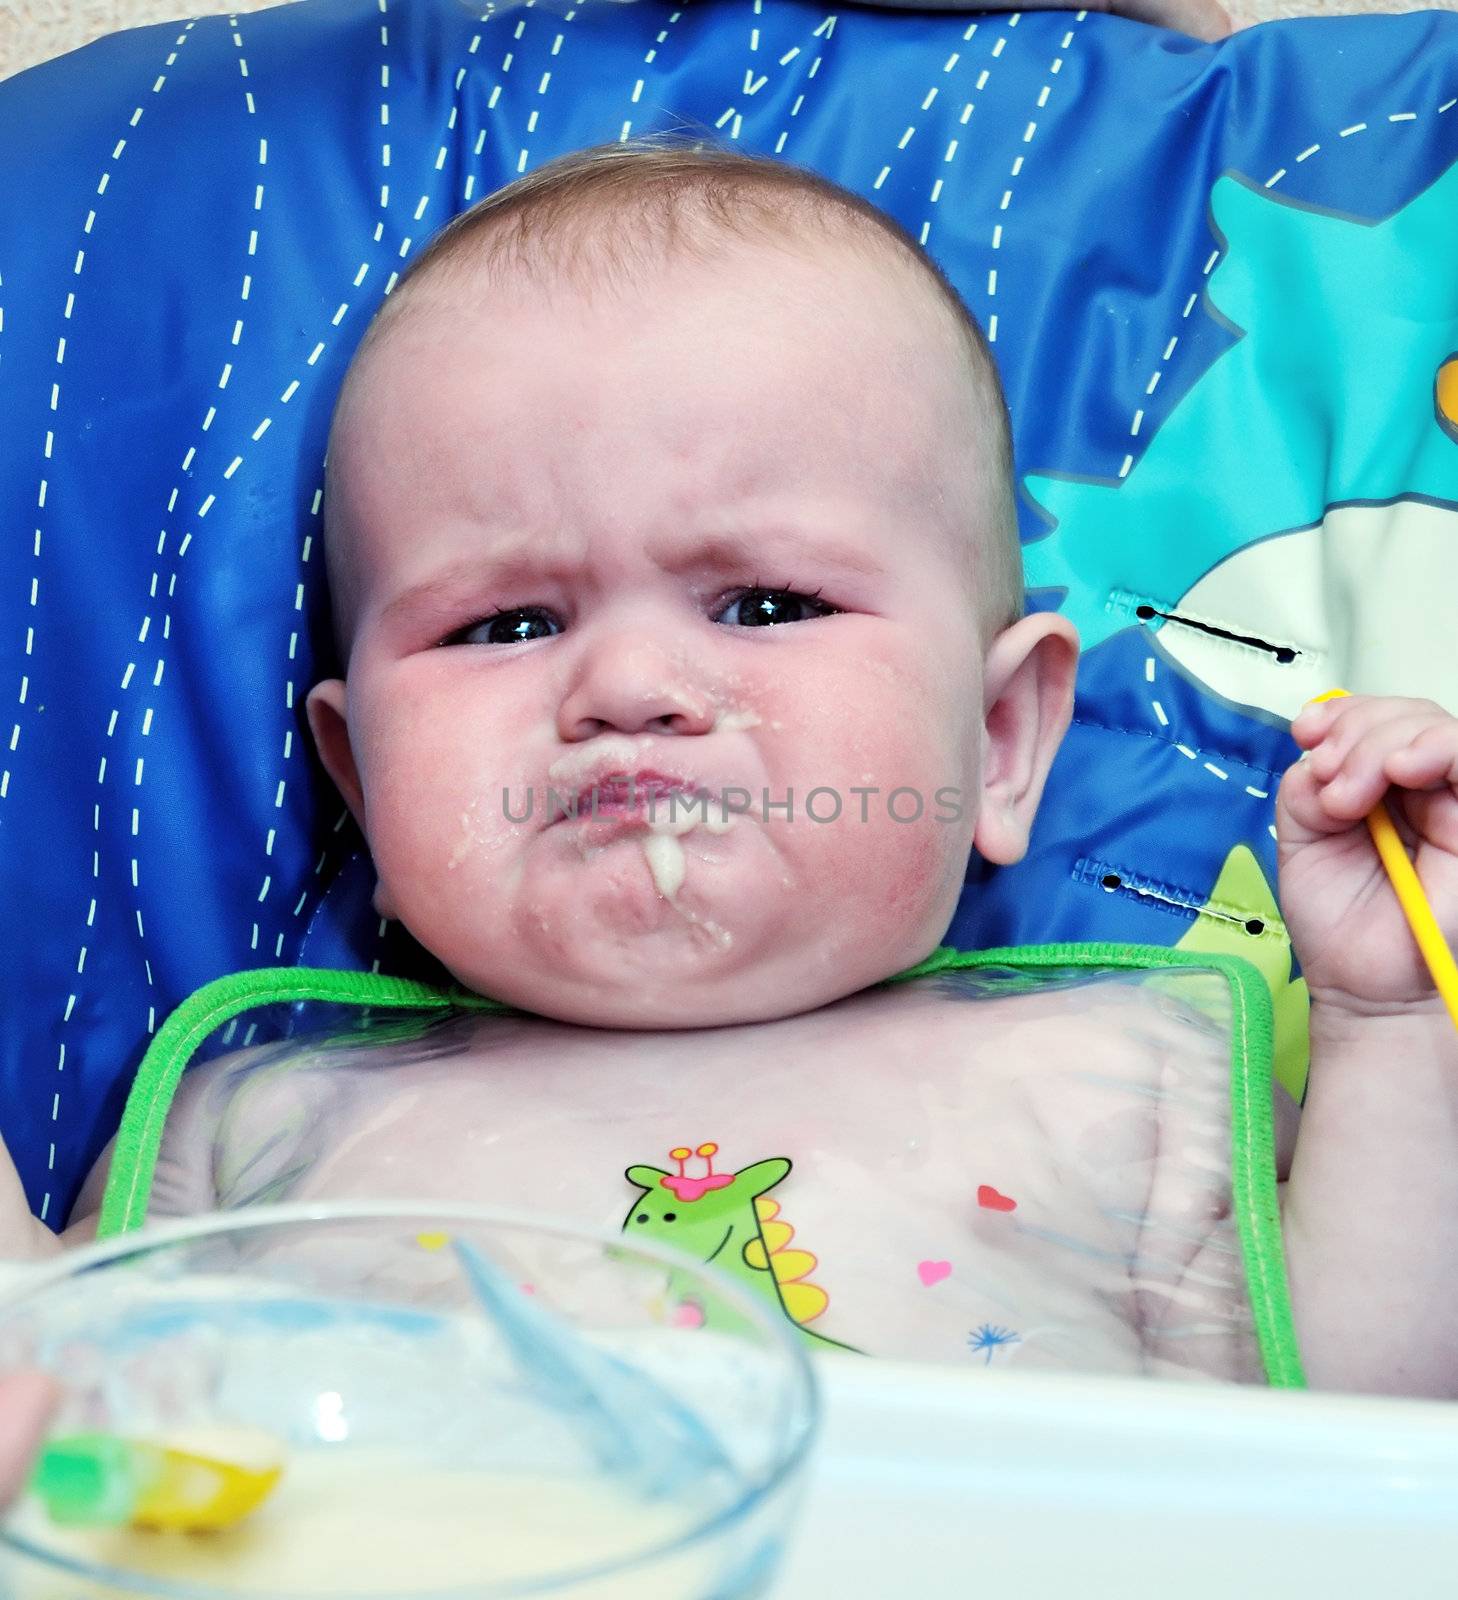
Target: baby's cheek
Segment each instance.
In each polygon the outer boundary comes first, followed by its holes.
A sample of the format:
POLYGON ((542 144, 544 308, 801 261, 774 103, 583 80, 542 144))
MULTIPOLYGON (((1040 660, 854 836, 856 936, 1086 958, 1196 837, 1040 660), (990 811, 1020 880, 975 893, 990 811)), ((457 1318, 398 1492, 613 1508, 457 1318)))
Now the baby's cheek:
POLYGON ((485 754, 492 746, 463 735, 446 719, 422 716, 414 725, 397 725, 389 739, 378 743, 366 781, 366 807, 369 836, 377 867, 388 880, 404 875, 441 886, 457 873, 500 854, 525 825, 511 819, 524 811, 525 795, 520 784, 508 803, 512 774, 497 768, 485 754))
POLYGON ((890 868, 885 889, 885 903, 888 915, 912 914, 945 897, 949 883, 960 883, 965 866, 966 849, 961 844, 960 831, 952 824, 938 819, 934 809, 929 807, 917 822, 903 824, 891 822, 890 844, 885 857, 890 868))
POLYGON ((927 763, 948 751, 964 747, 980 728, 980 685, 974 674, 954 670, 942 655, 911 655, 901 646, 867 650, 862 658, 849 663, 837 702, 854 709, 839 722, 842 738, 889 768, 892 781, 911 783, 927 763))
POLYGON ((858 805, 845 809, 837 822, 820 829, 811 846, 812 860, 801 860, 802 879, 811 886, 817 906, 816 924, 823 932, 834 927, 849 948, 896 940, 900 932, 925 931, 927 922, 943 921, 926 936, 936 938, 949 918, 965 867, 966 851, 959 826, 937 820, 933 806, 925 806, 916 820, 896 821, 897 816, 912 818, 915 808, 910 793, 898 795, 891 810, 886 792, 868 800, 864 822, 858 805))
POLYGON ((879 792, 866 798, 868 820, 862 823, 859 803, 839 848, 849 904, 858 904, 886 930, 898 925, 921 928, 924 919, 943 922, 929 934, 937 938, 950 918, 965 871, 975 819, 976 762, 955 730, 932 716, 910 713, 899 722, 887 721, 879 739, 871 737, 864 752, 864 772, 879 792))

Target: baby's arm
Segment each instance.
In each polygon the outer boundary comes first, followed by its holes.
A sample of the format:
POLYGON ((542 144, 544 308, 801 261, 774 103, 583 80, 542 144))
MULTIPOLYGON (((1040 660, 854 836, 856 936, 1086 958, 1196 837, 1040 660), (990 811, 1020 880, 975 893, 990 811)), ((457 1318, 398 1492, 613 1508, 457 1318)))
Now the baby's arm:
POLYGON ((59 1385, 47 1373, 25 1370, 8 1375, 0 1383, 0 1508, 4 1508, 20 1490, 27 1476, 32 1456, 39 1446, 48 1420, 60 1397, 59 1385))
POLYGON ((1458 1267, 1452 1248, 1458 1233, 1458 1086, 1451 1024, 1437 1002, 1401 1017, 1332 1017, 1317 1003, 1312 1010, 1310 1083, 1290 1179, 1283 1192, 1283 1230, 1296 1328, 1307 1377, 1313 1387, 1458 1399, 1458 1267))
POLYGON ((1277 839, 1282 911, 1311 996, 1311 1080, 1282 1217, 1296 1326, 1309 1381, 1316 1386, 1437 1397, 1458 1397, 1458 1278, 1451 1246, 1458 1233, 1458 1042, 1426 961, 1372 841, 1369 821, 1379 801, 1418 875, 1438 929, 1458 946, 1458 718, 1430 699, 1344 694, 1304 708, 1291 725, 1292 737, 1307 753, 1284 773, 1277 798, 1277 839))
MULTIPOLYGON (((1232 31, 1231 19, 1218 0, 1092 0, 1087 9, 1115 13, 1139 21, 1188 34, 1205 41, 1214 41, 1227 37, 1232 31)), ((969 0, 883 0, 895 7, 936 10, 1003 9, 988 0, 980 8, 969 0)), ((1022 9, 1074 9, 1060 0, 1022 0, 1022 9)))
MULTIPOLYGON (((1232 1177, 1231 1127, 1212 1128, 1209 1107, 1180 1087, 1178 1038, 1159 1042, 1156 1153, 1146 1210, 1135 1253, 1142 1272, 1161 1257, 1173 1272, 1173 1290, 1162 1293, 1158 1277, 1150 1281, 1140 1307, 1141 1335, 1149 1355, 1227 1380, 1258 1382, 1261 1378, 1261 1357, 1245 1333, 1231 1337, 1242 1318, 1235 1306, 1245 1303, 1247 1267, 1230 1210, 1232 1177), (1179 1249, 1180 1229, 1168 1229, 1169 1220, 1183 1215, 1189 1219, 1186 1251, 1179 1249), (1204 1321, 1207 1338, 1193 1338, 1188 1324, 1204 1321), (1216 1184, 1202 1193, 1201 1173, 1216 1184)), ((1275 1177, 1281 1193, 1290 1174, 1302 1119, 1301 1107, 1278 1080, 1270 1084, 1275 1177)))
MULTIPOLYGON (((154 1174, 149 1216, 194 1215, 216 1207, 213 1161, 219 1096, 213 1091, 222 1077, 262 1055, 267 1046, 249 1050, 236 1052, 186 1073, 170 1109, 154 1174)), ((59 1235, 32 1215, 11 1156, 0 1137, 0 1260, 42 1260, 62 1250, 94 1241, 115 1142, 109 1142, 82 1185, 68 1223, 59 1235)))
POLYGON ((53 1255, 63 1248, 89 1242, 94 1238, 100 1194, 95 1181, 97 1172, 104 1174, 110 1155, 110 1145, 97 1163, 67 1227, 59 1236, 31 1213, 18 1172, 0 1135, 0 1258, 12 1261, 41 1260, 53 1255), (93 1207, 84 1204, 88 1189, 97 1196, 93 1207))

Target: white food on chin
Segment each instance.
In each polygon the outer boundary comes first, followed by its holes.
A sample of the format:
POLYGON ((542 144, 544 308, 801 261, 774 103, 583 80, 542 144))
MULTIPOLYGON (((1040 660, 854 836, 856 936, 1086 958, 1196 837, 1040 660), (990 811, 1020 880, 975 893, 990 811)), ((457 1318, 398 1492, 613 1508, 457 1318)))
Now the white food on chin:
POLYGON ((702 929, 719 949, 727 949, 734 943, 732 934, 711 919, 699 917, 677 901, 677 892, 685 879, 687 859, 680 840, 681 836, 701 824, 711 833, 722 834, 732 825, 733 816, 724 812, 716 819, 709 805, 701 808, 689 808, 682 816, 677 814, 678 807, 670 806, 666 816, 655 816, 650 820, 649 831, 640 842, 657 891, 692 924, 702 929))
POLYGON ((683 880, 687 869, 684 852, 676 834, 654 830, 642 840, 644 853, 659 894, 672 901, 683 880))

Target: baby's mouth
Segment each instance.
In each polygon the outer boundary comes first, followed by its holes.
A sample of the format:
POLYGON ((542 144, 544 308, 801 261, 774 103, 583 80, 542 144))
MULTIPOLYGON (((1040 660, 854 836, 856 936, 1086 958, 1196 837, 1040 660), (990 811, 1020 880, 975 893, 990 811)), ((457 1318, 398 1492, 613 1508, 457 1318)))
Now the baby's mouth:
MULTIPOLYGON (((572 824, 570 832, 557 835, 586 860, 630 834, 634 854, 640 846, 658 898, 675 907, 692 924, 698 925, 721 950, 732 943, 732 936, 714 922, 699 917, 676 900, 688 865, 682 837, 701 825, 711 835, 727 833, 733 822, 721 795, 721 815, 714 816, 710 789, 678 776, 643 770, 631 774, 607 771, 575 794, 570 812, 547 824, 550 829, 562 821, 572 824)), ((712 852, 699 858, 707 864, 714 859, 712 852)))
POLYGON ((708 790, 685 779, 652 771, 644 771, 633 774, 614 774, 582 788, 571 801, 571 808, 553 819, 552 827, 562 822, 591 824, 595 821, 611 823, 619 827, 647 827, 702 813, 711 797, 708 790))

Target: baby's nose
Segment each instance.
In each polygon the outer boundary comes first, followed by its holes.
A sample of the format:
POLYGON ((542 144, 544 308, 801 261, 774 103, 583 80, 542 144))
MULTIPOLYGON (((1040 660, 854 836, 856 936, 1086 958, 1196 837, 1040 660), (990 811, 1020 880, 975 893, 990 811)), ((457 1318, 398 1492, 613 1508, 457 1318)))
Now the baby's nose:
POLYGON ((709 731, 714 724, 715 706, 688 661, 639 634, 616 633, 594 642, 586 650, 559 709, 559 736, 570 743, 607 731, 697 734, 709 731))

